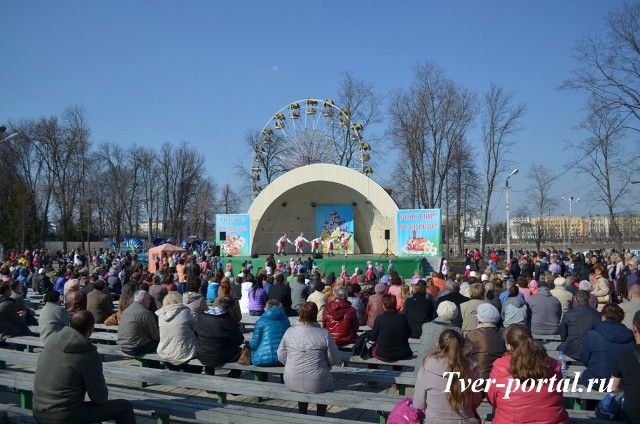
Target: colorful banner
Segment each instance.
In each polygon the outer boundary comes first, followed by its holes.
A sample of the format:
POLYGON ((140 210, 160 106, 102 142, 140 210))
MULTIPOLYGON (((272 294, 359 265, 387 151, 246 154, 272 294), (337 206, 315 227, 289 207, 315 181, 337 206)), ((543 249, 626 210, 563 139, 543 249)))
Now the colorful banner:
POLYGON ((419 256, 436 257, 442 255, 441 246, 441 216, 440 209, 413 209, 411 210, 399 210, 397 213, 397 226, 398 256, 419 256))
MULTIPOLYGON (((322 248, 322 253, 328 253, 328 242, 333 239, 334 251, 354 253, 354 227, 353 218, 354 214, 352 205, 316 205, 316 234, 323 237, 322 248), (343 241, 345 247, 343 250, 343 241)), ((307 237, 309 239, 316 237, 307 237)))
POLYGON ((250 218, 248 214, 216 214, 216 240, 221 244, 221 255, 247 256, 251 256, 250 235, 250 218), (226 232, 226 240, 220 241, 220 232, 226 232))

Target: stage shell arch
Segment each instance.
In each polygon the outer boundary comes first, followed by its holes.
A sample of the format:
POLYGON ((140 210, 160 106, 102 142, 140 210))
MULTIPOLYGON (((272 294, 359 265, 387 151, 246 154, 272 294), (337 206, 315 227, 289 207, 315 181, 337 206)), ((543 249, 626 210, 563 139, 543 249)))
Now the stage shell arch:
MULTIPOLYGON (((387 246, 384 236, 385 229, 390 230, 389 248, 393 251, 397 245, 396 226, 398 207, 389 194, 373 180, 355 170, 332 164, 312 164, 289 171, 272 182, 256 197, 248 211, 251 221, 252 253, 267 254, 276 251, 276 240, 286 231, 291 241, 302 231, 308 239, 316 237, 315 218, 315 205, 353 205, 354 217, 354 237, 355 241, 354 254, 367 254, 382 253, 387 246)), ((287 245, 287 252, 293 252, 293 246, 287 245)))

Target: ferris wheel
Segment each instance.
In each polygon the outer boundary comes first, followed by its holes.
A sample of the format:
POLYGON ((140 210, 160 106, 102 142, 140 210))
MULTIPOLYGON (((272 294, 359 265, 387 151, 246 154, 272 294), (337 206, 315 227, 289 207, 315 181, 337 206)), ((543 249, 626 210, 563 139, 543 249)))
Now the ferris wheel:
POLYGON ((374 172, 369 164, 371 146, 363 140, 363 126, 359 123, 352 123, 350 111, 346 108, 339 108, 333 101, 309 98, 292 102, 278 111, 265 125, 253 147, 251 173, 254 196, 279 175, 299 167, 317 163, 328 163, 346 166, 357 170, 367 175, 374 172))

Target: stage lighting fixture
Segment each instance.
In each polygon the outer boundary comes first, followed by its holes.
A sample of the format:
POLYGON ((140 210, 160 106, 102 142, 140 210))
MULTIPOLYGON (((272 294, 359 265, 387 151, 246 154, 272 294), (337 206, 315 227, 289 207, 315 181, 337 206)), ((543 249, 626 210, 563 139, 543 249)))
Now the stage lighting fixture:
POLYGON ((315 208, 317 206, 316 202, 312 202, 311 205, 311 207, 315 208))
POLYGON ((282 207, 287 207, 287 202, 283 202, 282 205, 282 207))

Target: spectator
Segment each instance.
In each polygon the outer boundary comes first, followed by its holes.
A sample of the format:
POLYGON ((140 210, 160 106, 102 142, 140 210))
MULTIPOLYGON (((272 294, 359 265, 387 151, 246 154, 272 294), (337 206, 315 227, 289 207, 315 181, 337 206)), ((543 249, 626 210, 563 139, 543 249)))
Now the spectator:
POLYGON ((18 313, 22 318, 24 322, 27 326, 37 326, 38 322, 35 316, 35 311, 32 309, 30 301, 24 298, 23 294, 26 290, 22 284, 19 281, 15 280, 9 284, 11 284, 11 290, 12 292, 10 297, 15 300, 15 306, 18 313))
MULTIPOLYGON (((240 351, 240 345, 245 341, 237 321, 230 315, 229 311, 233 308, 235 301, 230 297, 224 297, 219 300, 218 306, 204 313, 196 322, 195 329, 198 340, 197 354, 201 362, 205 367, 205 373, 213 375, 215 371, 215 367, 231 361, 240 351)), ((240 376, 241 370, 231 370, 228 375, 229 377, 236 378, 240 376)))
POLYGON ((559 381, 562 377, 561 371, 561 363, 547 355, 546 351, 533 340, 530 330, 526 326, 519 324, 514 324, 506 330, 505 338, 507 353, 495 361, 489 378, 496 380, 490 387, 486 397, 496 410, 491 424, 531 423, 544 423, 569 424, 569 417, 563 406, 563 392, 554 390, 548 380, 552 377, 559 381), (521 387, 511 391, 507 398, 506 393, 507 387, 513 379, 525 380, 532 379, 539 382, 540 389, 524 391, 521 387))
POLYGON ((369 340, 375 343, 371 349, 372 356, 383 361, 393 361, 410 358, 412 355, 412 351, 408 341, 411 335, 411 330, 406 317, 397 311, 397 301, 394 295, 384 295, 383 300, 384 313, 380 315, 376 318, 372 329, 369 335, 369 340))
POLYGON ((220 300, 224 297, 230 297, 234 299, 234 303, 229 312, 234 319, 239 323, 242 319, 242 314, 240 308, 240 302, 235 299, 231 295, 231 287, 229 278, 224 277, 221 282, 218 291, 218 296, 211 306, 215 307, 219 306, 220 300))
MULTIPOLYGON (((285 365, 284 372, 284 384, 290 391, 306 393, 321 393, 331 390, 333 383, 333 379, 330 372, 331 367, 340 362, 340 353, 336 344, 327 330, 320 327, 316 320, 318 312, 316 303, 306 302, 300 306, 300 319, 296 326, 289 328, 285 333, 277 351, 279 361, 285 365)), ((298 408, 301 414, 307 414, 308 403, 299 401, 298 408)), ((317 404, 317 415, 324 416, 326 412, 326 405, 317 404)))
POLYGON ((473 361, 478 364, 481 377, 486 380, 489 377, 494 361, 503 355, 506 351, 502 330, 496 326, 500 320, 500 313, 492 304, 484 303, 478 306, 476 316, 478 323, 477 328, 468 332, 465 336, 466 341, 466 345, 473 361))
POLYGON ((560 333, 559 325, 562 312, 562 308, 559 300, 551 295, 550 291, 546 283, 541 282, 535 295, 531 295, 527 301, 531 311, 531 330, 533 334, 551 335, 560 333))
POLYGON ((195 319, 191 311, 188 306, 184 305, 182 297, 179 292, 174 291, 167 294, 163 300, 163 306, 155 312, 158 317, 160 341, 157 347, 157 354, 165 361, 165 365, 168 369, 176 371, 201 371, 200 367, 189 366, 189 361, 196 356, 198 341, 194 331, 195 323, 195 319))
POLYGON ((562 318, 560 325, 560 335, 562 343, 558 346, 558 350, 573 359, 579 360, 585 338, 588 332, 596 325, 601 322, 601 314, 595 310, 589 307, 589 293, 581 289, 576 295, 577 305, 574 309, 569 310, 562 318))
POLYGON ((391 271, 389 274, 389 284, 387 288, 387 294, 395 295, 398 303, 397 306, 397 310, 400 311, 402 309, 403 305, 401 294, 402 286, 403 282, 397 272, 391 271))
MULTIPOLYGON (((518 289, 519 287, 519 291, 524 297, 524 301, 528 300, 528 299, 531 294, 530 284, 525 277, 520 277, 522 278, 518 278, 517 283, 518 289)), ((537 286, 537 281, 536 283, 536 288, 537 286)))
POLYGON ((421 337, 423 324, 432 321, 435 310, 435 305, 433 300, 430 295, 427 297, 426 286, 426 282, 423 280, 419 280, 413 287, 413 295, 405 300, 403 312, 407 319, 411 330, 410 338, 418 339, 421 337))
POLYGON ((271 300, 278 300, 282 305, 284 311, 287 316, 297 316, 297 312, 291 308, 292 303, 291 292, 291 288, 289 284, 285 283, 285 279, 283 273, 279 273, 274 276, 274 285, 269 292, 268 299, 271 300))
MULTIPOLYGON (((484 298, 485 302, 491 303, 499 311, 501 311, 502 303, 496 290, 496 284, 493 282, 488 282, 484 284, 485 293, 484 298)), ((499 283, 501 281, 495 277, 494 281, 499 283)))
POLYGON ((415 408, 426 408, 425 415, 425 422, 471 423, 482 423, 476 411, 482 400, 482 395, 479 391, 467 390, 462 390, 459 381, 474 381, 480 378, 478 367, 469 360, 463 351, 463 340, 460 334, 454 330, 446 329, 440 335, 437 344, 437 351, 427 354, 421 361, 416 380, 413 402, 415 408), (459 373, 454 379, 453 383, 449 385, 449 376, 444 377, 446 372, 452 372, 459 373))
POLYGON ((519 287, 513 284, 508 290, 508 298, 503 301, 503 307, 502 305, 501 315, 503 322, 505 328, 515 324, 520 324, 528 326, 531 318, 531 313, 528 304, 525 302, 524 297, 519 291, 519 287))
POLYGON ((105 320, 105 325, 109 326, 118 325, 121 318, 122 314, 128 305, 132 298, 136 290, 135 286, 133 284, 129 284, 122 289, 122 293, 119 298, 118 311, 105 320))
POLYGON ((302 304, 305 303, 307 298, 309 294, 309 289, 306 283, 305 275, 306 274, 302 273, 297 276, 296 282, 293 286, 291 292, 292 304, 292 308, 299 312, 299 309, 302 304))
POLYGON ((92 313, 96 324, 103 324, 108 317, 113 313, 113 306, 107 294, 105 294, 103 290, 106 284, 104 280, 100 279, 93 283, 94 289, 89 292, 86 296, 87 300, 87 310, 92 313))
POLYGON ((439 303, 437 309, 437 316, 433 321, 423 324, 417 353, 418 361, 416 369, 420 367, 420 362, 425 355, 430 352, 436 351, 436 344, 442 332, 447 329, 452 329, 459 332, 461 335, 461 329, 454 324, 453 321, 458 313, 458 310, 456 306, 453 302, 445 301, 439 303))
POLYGON ((610 290, 607 271, 604 266, 598 263, 593 268, 596 275, 597 281, 592 293, 597 299, 597 310, 601 312, 605 304, 611 302, 610 290))
POLYGON ((449 301, 455 304, 458 310, 458 314, 454 320, 454 324, 458 327, 462 327, 462 318, 461 305, 470 299, 460 294, 460 285, 454 281, 447 281, 445 287, 448 293, 439 297, 437 301, 437 305, 444 301, 449 301))
MULTIPOLYGON (((517 289, 518 287, 515 281, 511 279, 507 279, 505 285, 505 289, 499 296, 499 300, 503 305, 508 298, 509 296, 509 288, 512 286, 516 286, 517 289)), ((520 297, 524 302, 525 300, 524 295, 518 291, 518 297, 520 297)), ((502 307, 500 310, 502 311, 502 307)), ((520 277, 523 278, 525 277, 520 277)))
POLYGON ((249 314, 249 293, 253 286, 254 282, 254 277, 250 274, 248 274, 245 279, 241 285, 241 297, 239 301, 241 313, 244 314, 249 314))
POLYGON ((248 293, 248 300, 249 298, 248 307, 250 316, 261 316, 264 312, 264 308, 267 301, 267 293, 262 286, 262 282, 257 279, 253 282, 252 287, 248 293))
POLYGON ((328 296, 324 293, 325 285, 321 282, 316 282, 314 287, 314 291, 308 296, 307 301, 315 303, 318 308, 318 314, 317 318, 318 322, 322 322, 324 310, 325 310, 328 300, 328 296))
POLYGON ((265 306, 265 312, 256 322, 254 328, 253 336, 250 343, 251 351, 251 359, 252 365, 259 366, 277 366, 281 364, 278 358, 278 348, 285 333, 290 326, 290 322, 278 300, 268 300, 265 306))
POLYGON ((558 299, 561 305, 562 317, 569 310, 572 308, 573 295, 571 292, 567 291, 565 287, 566 279, 562 277, 558 277, 552 282, 553 286, 550 291, 553 296, 558 299))
POLYGON ((94 323, 92 314, 87 311, 80 311, 71 318, 70 326, 62 329, 48 338, 44 349, 39 356, 34 381, 33 415, 40 424, 57 424, 76 423, 81 424, 115 420, 116 424, 132 424, 136 422, 131 403, 126 400, 108 400, 108 391, 103 375, 102 362, 95 346, 89 339, 93 331, 94 323), (90 402, 85 402, 85 396, 89 397, 90 402))
POLYGON ((636 312, 640 310, 640 284, 634 284, 628 288, 628 301, 620 304, 619 306, 621 307, 625 314, 624 320, 622 322, 627 328, 632 329, 632 320, 636 312))
MULTIPOLYGON (((581 280, 577 289, 586 291, 591 294, 590 295, 589 305, 592 309, 597 310, 597 297, 592 294, 593 286, 590 281, 585 280, 581 280)), ((577 304, 577 302, 574 295, 574 297, 572 305, 573 308, 575 308, 577 304)))
POLYGON ((40 314, 40 318, 39 322, 40 326, 40 340, 45 344, 49 336, 59 331, 70 324, 70 317, 66 309, 59 304, 60 294, 54 290, 48 290, 44 297, 45 304, 40 314))
POLYGON ((377 283, 374 288, 374 294, 369 297, 365 310, 367 317, 367 326, 372 328, 377 317, 384 313, 383 299, 386 289, 386 285, 382 283, 377 283))
POLYGON ((357 283, 347 284, 346 288, 348 296, 347 299, 355 309, 357 315, 359 326, 363 326, 366 325, 366 317, 365 304, 361 295, 361 286, 357 283))
POLYGON ((639 391, 640 381, 640 311, 636 311, 632 319, 632 330, 635 340, 635 347, 618 355, 614 363, 612 373, 614 392, 624 391, 625 400, 622 408, 623 416, 626 422, 636 423, 640 422, 640 389, 639 391))
POLYGON ((340 288, 335 291, 335 297, 333 301, 327 304, 323 314, 323 327, 330 332, 333 339, 338 346, 355 342, 358 336, 359 325, 356 311, 347 300, 348 294, 344 288, 340 288))
POLYGON ((135 292, 133 298, 122 314, 119 324, 118 331, 117 344, 123 352, 132 356, 137 356, 149 353, 155 353, 158 346, 159 338, 159 329, 154 315, 149 309, 152 300, 148 292, 141 290, 135 292))
MULTIPOLYGON (((187 283, 187 287, 185 292, 182 297, 183 304, 187 306, 190 310, 193 316, 197 318, 203 313, 207 311, 208 309, 206 298, 199 292, 201 283, 198 279, 194 279, 194 280, 187 283)), ((164 300, 163 303, 164 306, 164 300)))
POLYGON ((431 296, 434 300, 438 299, 438 298, 440 294, 440 289, 436 286, 435 286, 433 278, 430 277, 426 279, 427 286, 426 290, 431 296))
POLYGON ((207 289, 206 300, 211 303, 215 301, 218 296, 218 292, 220 285, 220 283, 211 277, 209 281, 208 280, 207 289))
POLYGON ((619 306, 610 303, 604 306, 602 312, 602 321, 594 326, 587 334, 584 340, 581 352, 580 359, 586 368, 580 377, 580 384, 588 384, 589 379, 598 378, 602 379, 609 378, 612 374, 613 364, 618 355, 635 347, 635 343, 634 334, 621 323, 624 317, 624 312, 619 306))
POLYGON ((68 291, 64 296, 64 300, 65 306, 70 316, 79 311, 87 310, 87 295, 83 292, 79 290, 79 287, 71 286, 68 291))
POLYGON ((164 297, 166 296, 168 292, 166 288, 162 284, 161 276, 155 275, 153 279, 153 285, 149 287, 149 293, 154 303, 157 311, 162 307, 164 297))
POLYGON ((484 303, 485 290, 483 285, 480 283, 475 283, 470 285, 469 293, 470 299, 460 305, 460 308, 462 316, 462 327, 463 335, 477 327, 477 320, 476 315, 478 306, 484 303))

